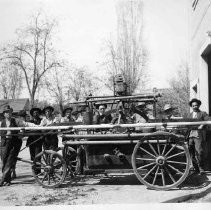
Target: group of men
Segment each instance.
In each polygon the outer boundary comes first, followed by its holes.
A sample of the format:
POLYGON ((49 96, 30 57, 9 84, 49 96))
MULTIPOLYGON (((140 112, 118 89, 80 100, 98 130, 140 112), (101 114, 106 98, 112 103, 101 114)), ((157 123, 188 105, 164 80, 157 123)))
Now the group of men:
MULTIPOLYGON (((54 112, 54 108, 50 106, 45 107, 42 111, 40 108, 33 108, 30 110, 31 120, 28 122, 26 122, 26 116, 22 114, 17 119, 12 116, 13 109, 8 105, 4 107, 3 114, 4 118, 1 122, 0 128, 17 127, 28 127, 47 126, 51 125, 55 123, 64 123, 82 121, 82 118, 77 120, 73 117, 72 113, 73 109, 70 107, 66 108, 63 112, 63 117, 61 118, 56 117, 53 113, 54 112), (41 115, 43 116, 41 119, 41 115)), ((22 145, 22 139, 17 135, 18 131, 10 130, 1 130, 1 144, 2 174, 2 178, 0 182, 0 186, 5 186, 11 184, 12 174, 15 168, 17 157, 22 145)), ((204 173, 204 160, 203 156, 204 150, 205 135, 204 131, 200 125, 199 129, 191 131, 189 137, 189 149, 192 160, 193 165, 195 172, 200 174, 204 173)), ((33 161, 36 155, 40 153, 44 149, 48 149, 57 150, 58 146, 58 138, 57 134, 49 134, 44 136, 40 135, 29 136, 26 144, 29 148, 31 159, 33 161)), ((119 114, 118 116, 112 116, 110 112, 106 112, 107 104, 100 104, 96 106, 96 112, 93 117, 93 124, 101 124, 114 123, 115 120, 120 124, 122 119, 125 124, 124 114, 120 106, 118 110, 119 114)), ((192 112, 190 113, 189 118, 197 119, 198 121, 211 120, 207 113, 200 110, 201 101, 195 98, 189 102, 190 107, 192 108, 192 112)), ((134 121, 137 122, 148 122, 149 117, 145 111, 141 108, 142 104, 138 104, 140 105, 133 107, 133 114, 137 114, 145 121, 134 121)), ((167 105, 163 108, 167 119, 173 119, 173 108, 169 105, 167 105)), ((137 119, 137 115, 135 118, 133 117, 130 119, 137 119)))
MULTIPOLYGON (((47 106, 42 110, 39 108, 33 108, 30 110, 31 120, 28 122, 26 122, 26 113, 22 112, 18 114, 18 115, 15 119, 12 114, 14 110, 8 105, 6 105, 3 110, 3 115, 4 119, 1 122, 0 128, 19 127, 29 127, 48 126, 57 123, 72 122, 76 120, 71 116, 72 108, 70 107, 66 108, 63 112, 63 117, 61 118, 56 117, 53 113, 55 109, 51 106, 47 106), (41 119, 41 114, 43 116, 41 119)), ((0 182, 0 186, 6 186, 11 184, 11 180, 16 177, 15 170, 15 166, 17 161, 17 157, 21 148, 22 144, 22 138, 18 135, 18 131, 12 130, 1 130, 1 149, 2 171, 2 178, 0 182)), ((58 138, 57 134, 48 134, 44 136, 38 135, 29 136, 27 140, 26 144, 29 148, 31 159, 33 161, 36 155, 40 153, 42 149, 46 149, 57 150, 58 146, 58 138)), ((34 132, 40 132, 39 130, 34 132)))

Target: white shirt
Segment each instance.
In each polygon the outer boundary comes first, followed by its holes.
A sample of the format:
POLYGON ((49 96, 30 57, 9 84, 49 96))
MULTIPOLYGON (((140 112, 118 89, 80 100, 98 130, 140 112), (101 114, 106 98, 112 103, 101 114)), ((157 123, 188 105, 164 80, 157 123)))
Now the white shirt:
POLYGON ((54 123, 59 123, 60 122, 59 118, 54 117, 48 118, 44 117, 41 121, 40 126, 46 126, 50 125, 54 123))

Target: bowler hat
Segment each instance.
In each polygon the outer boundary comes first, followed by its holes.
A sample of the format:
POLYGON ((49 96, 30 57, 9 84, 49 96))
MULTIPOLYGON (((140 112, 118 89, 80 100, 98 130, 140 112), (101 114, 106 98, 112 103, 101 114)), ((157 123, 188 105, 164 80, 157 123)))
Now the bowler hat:
POLYGON ((34 111, 38 111, 40 116, 41 112, 43 111, 39 108, 34 107, 34 109, 33 107, 30 111, 30 115, 32 116, 34 111))
POLYGON ((73 111, 73 108, 72 107, 68 107, 63 110, 63 114, 64 116, 67 110, 73 111))
POLYGON ((193 98, 189 103, 190 108, 191 107, 193 102, 195 102, 200 106, 202 102, 196 98, 193 98))
POLYGON ((13 110, 9 105, 5 105, 3 108, 3 114, 6 112, 10 111, 13 112, 13 110))
POLYGON ((171 110, 173 109, 171 105, 169 104, 165 104, 164 107, 164 111, 171 110))
POLYGON ((44 114, 47 109, 51 110, 52 113, 54 110, 55 109, 51 106, 47 106, 42 110, 44 114))

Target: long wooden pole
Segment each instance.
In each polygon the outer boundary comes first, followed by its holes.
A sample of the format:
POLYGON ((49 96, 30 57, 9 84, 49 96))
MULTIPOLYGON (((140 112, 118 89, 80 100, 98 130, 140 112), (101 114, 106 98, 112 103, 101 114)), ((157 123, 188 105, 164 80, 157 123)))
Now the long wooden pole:
POLYGON ((73 130, 71 129, 77 130, 96 129, 105 129, 124 128, 134 128, 138 127, 143 128, 151 128, 162 127, 166 128, 171 127, 193 126, 206 125, 211 125, 211 121, 198 121, 194 122, 172 122, 146 123, 126 124, 104 124, 88 125, 84 125, 58 126, 49 126, 43 127, 39 126, 33 127, 8 127, 0 128, 0 131, 21 131, 40 130, 73 130))

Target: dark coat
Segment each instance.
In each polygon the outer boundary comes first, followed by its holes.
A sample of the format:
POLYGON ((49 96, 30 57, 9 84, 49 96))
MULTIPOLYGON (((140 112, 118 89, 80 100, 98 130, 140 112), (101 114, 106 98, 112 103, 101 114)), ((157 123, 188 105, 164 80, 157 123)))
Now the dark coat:
MULTIPOLYGON (((42 136, 36 135, 32 136, 29 136, 27 140, 26 145, 27 146, 38 139, 39 138, 42 136)), ((36 121, 35 119, 30 120, 30 122, 35 124, 38 125, 40 124, 41 120, 39 117, 36 121)), ((41 137, 41 139, 31 145, 32 146, 34 146, 42 144, 43 139, 41 137)), ((38 133, 41 131, 35 131, 33 132, 38 132, 38 133)))
MULTIPOLYGON (((195 130, 193 131, 195 132, 191 131, 190 135, 194 137, 195 135, 202 139, 202 140, 206 140, 206 130, 204 129, 202 130, 195 130)), ((207 121, 211 119, 207 113, 203 111, 198 110, 200 111, 198 112, 197 113, 197 118, 194 118, 195 119, 197 119, 197 121, 207 121)), ((193 112, 191 112, 188 117, 189 118, 193 119, 193 115, 193 112)))
POLYGON ((93 120, 93 124, 106 124, 111 123, 112 118, 110 114, 108 115, 102 115, 96 114, 95 116, 94 114, 93 120))

